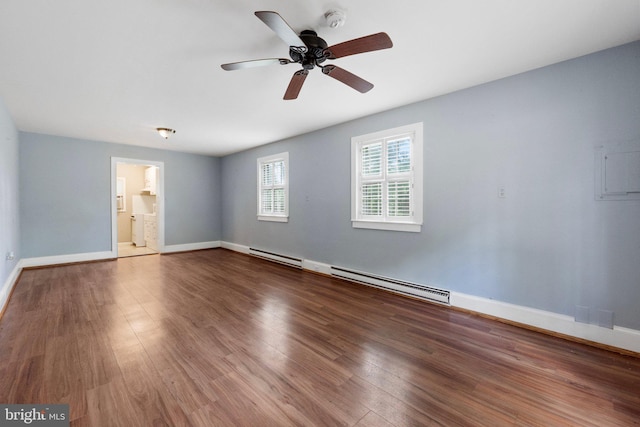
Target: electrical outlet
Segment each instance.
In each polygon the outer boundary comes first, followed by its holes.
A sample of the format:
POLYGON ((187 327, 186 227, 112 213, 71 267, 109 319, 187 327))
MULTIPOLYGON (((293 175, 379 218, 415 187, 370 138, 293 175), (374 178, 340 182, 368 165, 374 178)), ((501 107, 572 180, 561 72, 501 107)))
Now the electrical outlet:
POLYGON ((14 260, 15 256, 14 252, 12 251, 8 252, 7 252, 6 256, 6 260, 9 261, 10 261, 14 260))

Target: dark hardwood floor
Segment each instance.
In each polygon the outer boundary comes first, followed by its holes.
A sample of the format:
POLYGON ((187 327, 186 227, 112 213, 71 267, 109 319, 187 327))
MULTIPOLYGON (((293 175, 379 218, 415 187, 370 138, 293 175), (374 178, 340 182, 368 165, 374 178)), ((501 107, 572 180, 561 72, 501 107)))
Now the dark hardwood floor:
POLYGON ((623 426, 640 424, 640 360, 416 300, 298 270, 221 249, 178 254, 125 258, 117 260, 23 271, 0 325, 0 403, 70 403, 71 426, 403 426, 458 425, 481 426, 623 426))

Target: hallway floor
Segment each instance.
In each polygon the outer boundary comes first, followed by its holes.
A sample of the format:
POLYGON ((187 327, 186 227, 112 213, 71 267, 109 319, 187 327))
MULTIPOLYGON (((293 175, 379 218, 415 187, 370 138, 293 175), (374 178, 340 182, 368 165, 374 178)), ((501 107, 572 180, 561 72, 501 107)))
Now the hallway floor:
POLYGON ((132 242, 118 242, 118 256, 119 258, 123 257, 127 257, 145 255, 154 254, 159 253, 147 247, 139 247, 135 246, 132 242))

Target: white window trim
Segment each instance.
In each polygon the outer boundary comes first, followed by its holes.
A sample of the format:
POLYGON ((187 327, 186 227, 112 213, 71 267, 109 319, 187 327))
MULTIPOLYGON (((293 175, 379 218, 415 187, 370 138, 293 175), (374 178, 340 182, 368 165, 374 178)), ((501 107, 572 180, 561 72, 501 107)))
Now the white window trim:
POLYGON ((420 232, 423 221, 423 122, 413 124, 354 137, 351 138, 351 219, 353 228, 361 228, 381 230, 412 232, 420 232), (389 221, 371 220, 360 217, 358 213, 359 209, 359 193, 358 189, 360 185, 359 170, 359 149, 362 144, 378 140, 391 138, 403 134, 413 133, 412 143, 413 193, 412 203, 413 217, 412 221, 389 221))
POLYGON ((257 218, 259 221, 288 222, 289 214, 289 152, 285 152, 269 156, 262 157, 257 159, 257 218), (261 212, 262 201, 261 200, 262 190, 261 192, 262 185, 261 174, 262 168, 262 164, 273 162, 279 160, 283 160, 285 165, 285 182, 284 186, 285 194, 284 207, 285 211, 284 214, 265 214, 261 212))

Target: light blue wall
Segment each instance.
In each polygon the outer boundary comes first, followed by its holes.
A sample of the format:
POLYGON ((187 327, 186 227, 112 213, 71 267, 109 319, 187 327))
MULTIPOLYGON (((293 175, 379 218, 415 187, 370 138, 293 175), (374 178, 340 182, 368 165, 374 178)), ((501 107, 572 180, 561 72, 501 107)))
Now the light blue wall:
MULTIPOLYGON (((1 97, 0 98, 0 294, 3 290, 3 286, 14 269, 20 257, 20 244, 19 240, 20 230, 18 197, 18 132, 1 97), (15 252, 15 258, 11 261, 6 260, 6 254, 11 251, 15 252)), ((0 298, 0 310, 2 307, 2 298, 0 298)))
POLYGON ((640 202, 599 202, 594 199, 594 160, 597 147, 640 139, 640 41, 365 118, 222 158, 222 240, 346 267, 572 316, 576 305, 614 311, 614 324, 640 330, 640 202), (425 136, 424 211, 425 223, 421 234, 355 229, 350 226, 350 137, 423 120, 425 136), (256 221, 256 158, 284 151, 290 152, 290 223, 269 223, 256 221), (498 186, 505 186, 507 198, 497 198, 498 186))
POLYGON ((220 158, 101 142, 30 133, 20 133, 20 205, 22 254, 23 258, 111 251, 111 207, 110 202, 111 186, 111 157, 119 157, 164 162, 165 182, 165 245, 174 245, 221 240, 220 180, 220 158))

